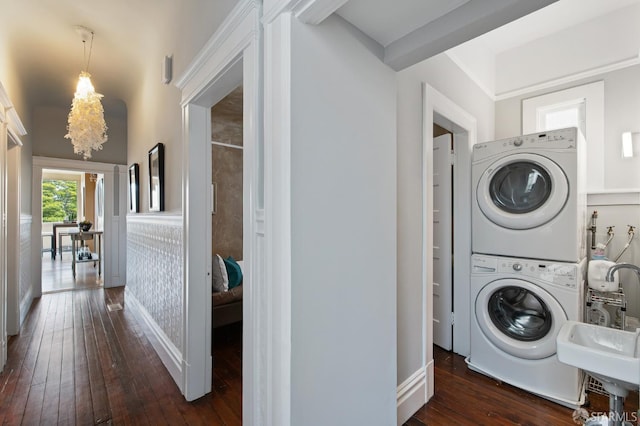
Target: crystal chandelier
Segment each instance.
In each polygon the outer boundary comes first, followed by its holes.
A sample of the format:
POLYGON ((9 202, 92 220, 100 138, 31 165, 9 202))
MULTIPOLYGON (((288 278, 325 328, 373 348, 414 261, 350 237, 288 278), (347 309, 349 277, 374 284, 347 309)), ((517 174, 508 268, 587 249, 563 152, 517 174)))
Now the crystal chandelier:
POLYGON ((103 143, 107 141, 107 127, 104 118, 104 114, 103 107, 101 103, 102 94, 96 93, 90 79, 90 74, 87 72, 90 60, 94 33, 89 29, 82 27, 75 28, 82 37, 83 46, 86 46, 86 41, 91 35, 91 45, 89 50, 89 54, 86 64, 85 71, 81 71, 68 118, 68 132, 64 137, 70 139, 74 147, 74 154, 83 155, 85 160, 91 157, 92 150, 101 150, 103 143))

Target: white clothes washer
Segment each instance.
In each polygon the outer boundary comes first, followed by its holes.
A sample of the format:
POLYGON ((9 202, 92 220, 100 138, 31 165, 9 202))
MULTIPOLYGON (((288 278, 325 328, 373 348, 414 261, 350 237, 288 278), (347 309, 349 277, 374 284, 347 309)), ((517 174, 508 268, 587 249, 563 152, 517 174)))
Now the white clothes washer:
POLYGON ((566 406, 576 408, 584 403, 584 375, 579 369, 559 362, 556 353, 556 337, 561 327, 567 320, 582 321, 583 313, 586 259, 579 263, 564 263, 472 254, 471 265, 471 337, 470 354, 466 361, 471 369, 566 406))
POLYGON ((473 148, 472 173, 472 252, 485 254, 571 262, 578 262, 586 256, 586 164, 584 139, 577 128, 569 128, 477 144, 473 148))

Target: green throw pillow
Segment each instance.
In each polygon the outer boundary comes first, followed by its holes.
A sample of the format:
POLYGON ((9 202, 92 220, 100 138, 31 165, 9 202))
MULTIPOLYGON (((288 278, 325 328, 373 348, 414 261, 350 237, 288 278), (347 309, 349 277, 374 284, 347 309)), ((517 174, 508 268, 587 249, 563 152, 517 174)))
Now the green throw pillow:
POLYGON ((229 290, 241 284, 243 277, 241 268, 237 262, 230 255, 228 258, 224 259, 224 263, 227 271, 229 283, 228 286, 229 290))

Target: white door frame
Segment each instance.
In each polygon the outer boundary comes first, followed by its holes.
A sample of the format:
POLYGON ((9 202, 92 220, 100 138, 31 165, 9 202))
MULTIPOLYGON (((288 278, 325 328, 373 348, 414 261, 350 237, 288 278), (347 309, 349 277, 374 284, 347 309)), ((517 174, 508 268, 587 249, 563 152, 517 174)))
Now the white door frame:
MULTIPOLYGON (((20 170, 19 165, 13 164, 11 170, 16 175, 9 177, 8 171, 8 144, 12 143, 19 148, 23 145, 20 136, 26 135, 26 130, 2 83, 0 83, 0 372, 4 368, 7 358, 8 339, 7 334, 7 315, 10 314, 14 320, 18 309, 16 304, 18 289, 18 283, 19 271, 14 270, 20 262, 19 254, 14 253, 9 257, 7 251, 8 244, 20 251, 20 233, 19 229, 8 230, 7 224, 20 228, 20 205, 14 205, 9 210, 7 198, 16 204, 20 202, 19 194, 8 194, 9 187, 13 191, 20 191, 20 170), (12 275, 8 274, 7 268, 12 268, 12 275), (8 276, 14 282, 8 283, 8 276), (8 284, 12 286, 8 290, 8 284)), ((15 156, 20 160, 20 151, 15 156)), ((13 327, 16 321, 9 321, 13 327)))
POLYGON ((186 400, 193 400, 211 391, 212 364, 211 351, 211 202, 211 121, 210 108, 241 83, 243 84, 243 277, 243 423, 257 424, 260 416, 260 392, 266 379, 259 371, 259 344, 265 345, 263 336, 259 336, 259 328, 267 325, 269 321, 260 321, 264 301, 261 264, 259 256, 263 255, 263 214, 259 205, 260 184, 258 150, 262 134, 261 119, 261 41, 262 35, 260 22, 261 4, 256 0, 246 0, 238 4, 181 77, 174 83, 182 92, 183 124, 183 155, 184 267, 183 377, 182 390, 186 400))
MULTIPOLYGON (((432 189, 433 179, 433 123, 453 132, 455 151, 454 179, 453 194, 468 194, 468 197, 455 196, 453 217, 454 229, 454 257, 455 267, 453 296, 455 312, 453 344, 453 351, 463 355, 469 354, 470 340, 469 326, 470 322, 470 298, 468 286, 470 274, 471 239, 471 170, 471 158, 472 148, 477 139, 477 123, 476 119, 431 86, 423 83, 423 171, 423 232, 422 241, 424 257, 422 270, 424 295, 423 305, 426 313, 423 328, 425 335, 422 339, 425 343, 426 364, 433 368, 433 329, 433 249, 433 193, 432 189), (462 137, 467 137, 466 150, 456 142, 456 135, 459 141, 462 137)), ((429 381, 427 389, 427 400, 434 394, 433 371, 429 371, 427 375, 429 381)))
POLYGON ((104 258, 102 262, 104 287, 124 286, 126 282, 126 225, 128 174, 127 166, 123 165, 35 156, 33 160, 32 203, 32 231, 31 242, 33 297, 40 297, 42 293, 42 265, 41 261, 42 243, 42 182, 43 170, 50 169, 102 174, 104 175, 104 258), (118 212, 113 211, 117 208, 118 212))

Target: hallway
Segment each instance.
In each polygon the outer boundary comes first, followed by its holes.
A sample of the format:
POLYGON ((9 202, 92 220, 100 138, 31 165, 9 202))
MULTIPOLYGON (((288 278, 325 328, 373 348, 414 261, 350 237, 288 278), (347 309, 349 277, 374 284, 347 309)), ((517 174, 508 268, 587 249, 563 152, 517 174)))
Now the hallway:
POLYGON ((72 257, 70 249, 53 259, 48 253, 44 253, 41 258, 42 262, 42 292, 45 293, 79 289, 96 288, 102 287, 103 283, 102 276, 98 276, 97 264, 95 268, 91 262, 77 264, 76 279, 73 278, 72 267, 72 257))
POLYGON ((216 347, 214 351, 214 389, 212 393, 191 403, 185 401, 146 336, 147 326, 137 313, 127 308, 124 298, 124 287, 109 289, 92 289, 46 294, 35 301, 19 335, 10 338, 8 361, 4 371, 0 375, 0 424, 186 424, 241 425, 241 380, 242 362, 241 327, 230 327, 216 331, 216 347), (121 304, 123 309, 110 311, 109 306, 121 304))

